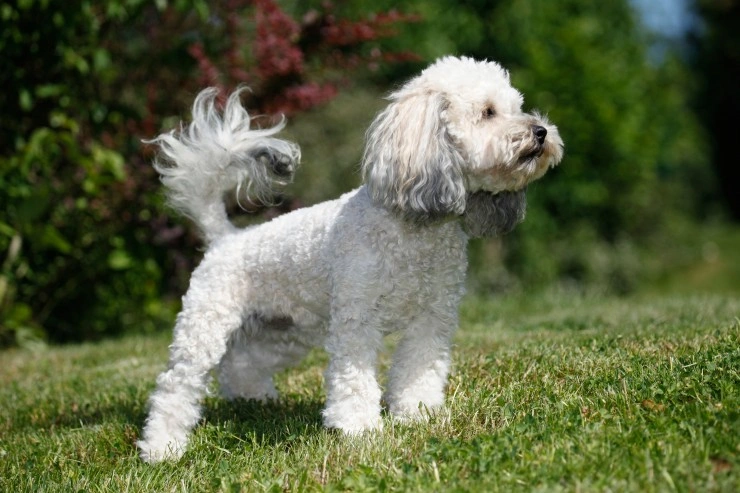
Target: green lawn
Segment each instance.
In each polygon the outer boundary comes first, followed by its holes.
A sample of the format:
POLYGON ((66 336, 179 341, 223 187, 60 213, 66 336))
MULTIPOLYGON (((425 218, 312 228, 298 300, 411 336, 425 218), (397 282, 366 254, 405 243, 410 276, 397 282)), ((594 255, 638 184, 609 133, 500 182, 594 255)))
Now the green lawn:
POLYGON ((149 466, 139 462, 134 445, 146 412, 146 400, 157 374, 165 367, 169 334, 47 349, 36 352, 16 350, 0 352, 0 491, 293 491, 318 490, 343 491, 740 491, 740 297, 733 295, 653 295, 623 299, 586 297, 562 293, 488 300, 468 298, 463 306, 446 411, 419 425, 400 426, 387 419, 384 432, 354 440, 322 429, 319 421, 323 398, 321 376, 326 359, 318 350, 298 368, 281 374, 278 384, 284 398, 275 404, 231 403, 210 397, 203 422, 195 431, 190 449, 180 462, 149 466))

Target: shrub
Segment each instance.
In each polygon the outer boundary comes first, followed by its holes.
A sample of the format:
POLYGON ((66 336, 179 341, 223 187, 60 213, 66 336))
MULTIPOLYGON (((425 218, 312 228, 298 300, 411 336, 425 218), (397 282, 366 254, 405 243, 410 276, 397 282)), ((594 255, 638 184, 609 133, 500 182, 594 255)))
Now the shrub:
POLYGON ((141 147, 140 138, 154 136, 161 128, 172 127, 202 85, 215 85, 227 90, 245 82, 253 88, 249 107, 258 111, 294 114, 327 102, 349 83, 342 74, 377 64, 409 59, 410 53, 389 53, 372 48, 373 40, 393 35, 392 25, 414 20, 396 12, 381 13, 355 21, 335 15, 329 5, 308 11, 298 21, 271 0, 180 0, 172 3, 135 0, 52 2, 30 0, 1 7, 0 53, 8 68, 1 71, 0 113, 10 116, 0 122, 0 248, 4 255, 0 277, 0 345, 48 337, 54 341, 80 340, 157 328, 162 319, 171 319, 176 304, 171 295, 182 292, 194 260, 195 239, 164 213, 156 176, 148 163, 151 151, 141 147))

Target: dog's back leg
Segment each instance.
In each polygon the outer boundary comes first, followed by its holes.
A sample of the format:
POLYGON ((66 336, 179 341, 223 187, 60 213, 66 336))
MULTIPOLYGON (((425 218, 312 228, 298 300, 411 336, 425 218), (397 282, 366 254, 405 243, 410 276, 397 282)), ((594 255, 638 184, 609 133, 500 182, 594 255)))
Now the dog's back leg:
POLYGON ((232 333, 242 325, 241 307, 228 294, 205 283, 199 284, 195 275, 191 287, 183 301, 183 308, 178 317, 170 350, 169 368, 158 377, 156 389, 150 398, 150 409, 141 440, 137 443, 143 460, 152 463, 167 459, 177 459, 184 453, 190 432, 201 417, 201 400, 206 391, 212 369, 216 367, 226 352, 227 342, 232 333))
POLYGON ((277 399, 278 395, 273 380, 273 375, 279 371, 299 363, 309 350, 309 346, 303 345, 285 335, 295 330, 291 317, 266 317, 259 314, 253 314, 246 319, 243 327, 232 334, 227 351, 219 365, 218 379, 221 393, 227 399, 241 398, 262 401, 277 399))

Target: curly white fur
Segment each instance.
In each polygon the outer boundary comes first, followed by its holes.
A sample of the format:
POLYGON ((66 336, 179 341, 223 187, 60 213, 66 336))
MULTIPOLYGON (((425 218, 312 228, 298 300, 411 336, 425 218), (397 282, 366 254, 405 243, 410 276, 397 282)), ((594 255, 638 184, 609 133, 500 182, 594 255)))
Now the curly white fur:
POLYGON ((236 94, 231 97, 222 116, 215 108, 213 91, 204 92, 196 99, 192 123, 179 133, 159 136, 163 160, 157 165, 175 207, 196 220, 210 246, 193 276, 176 322, 168 369, 159 376, 139 448, 145 462, 179 457, 185 449, 190 431, 200 417, 200 404, 212 370, 217 367, 222 392, 227 398, 268 399, 278 397, 271 377, 277 371, 297 362, 313 345, 322 345, 331 357, 326 373, 325 425, 351 434, 381 428, 381 393, 376 374, 376 357, 385 333, 404 332, 394 357, 384 398, 393 417, 415 420, 442 406, 449 367, 451 337, 457 325, 457 309, 464 291, 467 238, 506 233, 525 217, 525 186, 561 160, 563 145, 556 128, 539 115, 521 113, 522 96, 510 86, 508 74, 494 62, 448 57, 439 60, 390 96, 390 105, 378 115, 369 130, 363 162, 365 185, 334 200, 285 215, 243 231, 231 226, 224 210, 223 193, 247 185, 253 196, 270 196, 275 186, 290 180, 300 155, 294 144, 272 137, 283 125, 267 130, 253 130, 236 94))
POLYGON ((234 230, 227 217, 222 198, 225 194, 246 185, 245 193, 250 194, 261 202, 268 202, 272 197, 276 188, 289 182, 300 159, 300 149, 295 143, 272 137, 285 127, 285 119, 269 129, 252 129, 249 115, 240 102, 240 96, 244 89, 236 90, 227 100, 223 114, 218 113, 215 102, 218 90, 211 88, 203 91, 195 98, 192 114, 193 122, 177 134, 173 131, 148 142, 160 145, 160 154, 154 165, 168 191, 168 197, 172 206, 195 221, 207 242, 211 241, 234 230))

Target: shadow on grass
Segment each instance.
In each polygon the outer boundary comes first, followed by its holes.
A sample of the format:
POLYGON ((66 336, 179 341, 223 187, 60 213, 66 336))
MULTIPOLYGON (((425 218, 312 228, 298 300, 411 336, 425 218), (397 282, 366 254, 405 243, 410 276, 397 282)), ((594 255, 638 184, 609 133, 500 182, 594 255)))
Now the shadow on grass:
POLYGON ((27 429, 42 429, 51 430, 78 429, 106 425, 131 425, 138 426, 144 422, 147 410, 144 401, 132 403, 129 399, 117 400, 109 400, 105 403, 93 401, 78 402, 65 399, 58 402, 46 402, 42 405, 32 405, 18 408, 11 422, 11 429, 17 433, 27 429))
POLYGON ((283 398, 279 400, 264 403, 239 399, 232 401, 215 398, 210 398, 205 401, 203 420, 198 425, 214 429, 219 435, 219 446, 229 450, 239 448, 241 442, 254 439, 257 443, 274 445, 291 441, 295 438, 317 434, 322 430, 321 413, 324 404, 323 399, 313 398, 283 398))
MULTIPOLYGON (((323 399, 308 399, 291 396, 275 402, 263 403, 242 400, 228 401, 217 398, 209 398, 204 402, 203 416, 191 434, 200 438, 191 442, 192 449, 202 451, 219 449, 225 452, 237 454, 268 447, 288 452, 297 444, 311 439, 322 432, 321 415, 323 399)), ((3 425, 0 421, 0 435, 7 431, 16 435, 16 439, 25 440, 24 435, 35 435, 41 430, 50 440, 65 444, 69 440, 87 443, 90 448, 87 453, 106 461, 110 456, 128 458, 138 455, 136 444, 141 435, 148 411, 145 398, 134 402, 126 399, 102 402, 88 402, 83 404, 67 406, 61 403, 54 403, 65 409, 59 409, 53 404, 44 409, 56 409, 53 413, 25 408, 3 425), (102 442, 93 436, 106 437, 102 442)))
MULTIPOLYGON (((321 410, 323 406, 323 398, 290 395, 277 401, 265 403, 243 400, 228 401, 218 397, 207 398, 204 403, 203 416, 196 428, 202 427, 217 440, 220 447, 236 450, 247 440, 265 444, 277 444, 289 441, 296 437, 313 435, 321 431, 321 410)), ((138 435, 148 414, 146 394, 102 401, 61 399, 57 402, 46 402, 42 405, 29 405, 19 409, 2 428, 17 433, 32 429, 41 429, 63 433, 67 430, 77 430, 102 426, 122 426, 138 435)))

